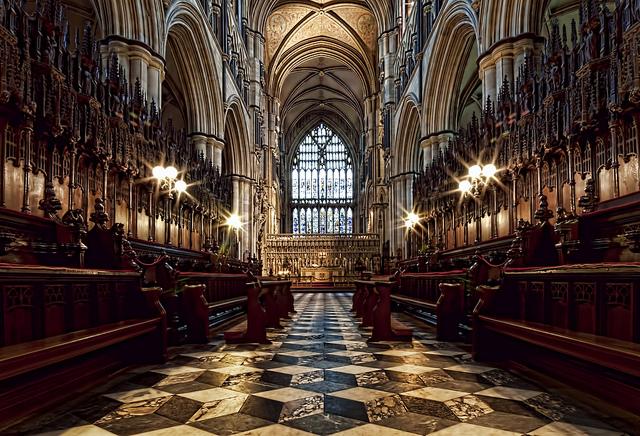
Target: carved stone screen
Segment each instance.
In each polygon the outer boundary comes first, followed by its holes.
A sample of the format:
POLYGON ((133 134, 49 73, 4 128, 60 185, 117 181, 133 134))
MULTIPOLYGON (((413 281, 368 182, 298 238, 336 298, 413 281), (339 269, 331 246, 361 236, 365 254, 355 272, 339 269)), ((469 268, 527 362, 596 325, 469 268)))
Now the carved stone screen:
POLYGON ((353 234, 353 163, 352 158, 343 140, 324 123, 320 123, 303 138, 294 157, 291 168, 292 233, 297 234, 353 234))

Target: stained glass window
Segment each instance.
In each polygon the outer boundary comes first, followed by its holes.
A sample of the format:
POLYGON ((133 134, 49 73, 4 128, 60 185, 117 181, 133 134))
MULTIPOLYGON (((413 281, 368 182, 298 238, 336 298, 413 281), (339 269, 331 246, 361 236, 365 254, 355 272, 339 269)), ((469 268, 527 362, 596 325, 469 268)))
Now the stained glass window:
POLYGON ((306 232, 306 214, 303 208, 300 212, 300 234, 305 234, 306 232))
POLYGON ((299 233, 298 211, 296 207, 293 211, 293 220, 292 218, 293 226, 293 233, 299 233))
MULTIPOLYGON (((298 171, 299 170, 295 169, 292 172, 292 198, 297 201, 299 192, 298 187, 298 171)), ((297 216, 297 212, 296 210, 296 214, 297 216)))
POLYGON ((327 214, 327 233, 334 233, 334 220, 333 216, 334 216, 332 208, 329 208, 327 214))
POLYGON ((313 209, 312 220, 313 224, 312 228, 312 232, 315 233, 319 233, 319 220, 318 209, 316 208, 313 209))
POLYGON ((302 139, 292 162, 291 173, 291 182, 292 232, 297 233, 353 233, 353 219, 352 214, 354 190, 354 181, 353 162, 348 148, 341 138, 324 123, 320 123, 302 139))
POLYGON ((320 210, 320 214, 319 233, 323 234, 327 233, 326 212, 325 208, 321 208, 320 210))

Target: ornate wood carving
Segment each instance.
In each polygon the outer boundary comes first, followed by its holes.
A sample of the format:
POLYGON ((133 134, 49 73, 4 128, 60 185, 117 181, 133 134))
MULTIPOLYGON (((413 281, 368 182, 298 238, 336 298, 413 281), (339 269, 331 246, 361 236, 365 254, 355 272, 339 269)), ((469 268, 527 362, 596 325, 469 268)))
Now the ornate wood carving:
MULTIPOLYGON (((609 203, 627 194, 629 203, 638 199, 628 195, 640 191, 640 179, 625 180, 620 174, 633 174, 625 165, 638 157, 640 103, 640 59, 637 55, 637 42, 640 35, 640 17, 637 0, 620 0, 612 12, 605 1, 584 1, 581 5, 580 21, 567 29, 553 22, 541 65, 535 65, 532 58, 526 59, 513 86, 505 80, 495 101, 488 99, 479 118, 475 117, 444 147, 434 152, 434 157, 414 182, 414 203, 428 222, 435 217, 434 225, 426 224, 422 237, 425 245, 443 244, 445 250, 453 250, 476 243, 486 244, 489 240, 516 234, 510 254, 517 256, 523 232, 516 227, 523 221, 549 223, 556 226, 560 262, 568 262, 585 258, 587 250, 598 248, 596 259, 619 260, 622 249, 614 254, 615 238, 623 232, 623 225, 640 225, 640 220, 609 221, 601 230, 587 225, 582 217, 606 207, 609 203), (499 169, 494 186, 510 202, 496 209, 492 188, 478 191, 472 200, 460 201, 456 183, 467 173, 467 166, 477 163, 494 162, 499 169), (492 215, 490 227, 486 211, 495 211, 500 218, 498 228, 492 215)), ((631 230, 626 240, 632 253, 638 243, 631 230)))

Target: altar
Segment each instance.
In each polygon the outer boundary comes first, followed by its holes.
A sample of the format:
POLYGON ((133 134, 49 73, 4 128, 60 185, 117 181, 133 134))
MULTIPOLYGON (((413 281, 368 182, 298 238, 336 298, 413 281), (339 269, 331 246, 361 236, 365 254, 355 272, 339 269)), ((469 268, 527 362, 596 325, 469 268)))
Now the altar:
POLYGON ((344 269, 340 267, 312 266, 310 267, 302 267, 300 270, 300 277, 303 281, 326 282, 333 282, 334 277, 344 277, 344 269))
POLYGON ((274 234, 266 236, 264 250, 263 263, 264 273, 289 277, 293 280, 294 285, 331 287, 350 287, 358 276, 360 270, 378 270, 380 262, 380 242, 378 234, 335 234, 313 235, 287 234, 274 234))

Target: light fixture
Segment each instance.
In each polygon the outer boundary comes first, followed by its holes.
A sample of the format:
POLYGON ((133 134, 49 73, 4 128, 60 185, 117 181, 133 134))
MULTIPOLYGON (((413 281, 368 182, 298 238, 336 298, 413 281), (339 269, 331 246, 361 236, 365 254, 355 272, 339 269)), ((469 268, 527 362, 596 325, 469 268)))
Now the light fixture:
POLYGON ((405 219, 405 227, 409 229, 410 229, 414 228, 416 224, 420 221, 420 217, 416 214, 414 212, 410 212, 405 219))
POLYGON ((178 193, 182 193, 186 191, 187 189, 187 183, 183 180, 177 180, 175 183, 175 189, 178 193))
POLYGON ((174 192, 181 193, 185 192, 187 189, 187 183, 183 180, 177 180, 178 174, 178 170, 173 166, 164 167, 162 166, 155 166, 152 170, 152 175, 158 182, 161 190, 168 191, 170 195, 174 192))
POLYGON ((239 260, 240 258, 240 234, 239 230, 242 226, 242 222, 240 216, 234 213, 228 217, 226 221, 226 225, 234 230, 235 237, 236 255, 239 260))
POLYGON ((170 166, 165 169, 165 176, 171 179, 173 179, 177 178, 178 172, 176 168, 172 166, 170 166))
POLYGON ((482 191, 482 188, 489 184, 499 170, 492 162, 483 166, 476 164, 468 168, 468 174, 464 179, 459 182, 458 189, 463 195, 469 194, 478 197, 482 191))
POLYGON ((482 172, 482 167, 479 165, 474 165, 469 168, 469 176, 473 178, 476 178, 480 176, 482 172))
POLYGON ((462 180, 459 184, 459 190, 464 193, 468 193, 471 190, 472 186, 471 182, 470 182, 467 180, 462 180))
POLYGON ((238 215, 234 213, 234 214, 230 215, 226 221, 226 225, 233 228, 236 230, 243 226, 239 216, 238 215))
POLYGON ((492 177, 496 174, 497 170, 496 166, 493 164, 486 164, 482 169, 482 175, 487 178, 491 178, 492 177))
POLYGON ((160 166, 155 166, 152 171, 153 177, 159 180, 164 179, 165 177, 166 172, 164 167, 160 166))

